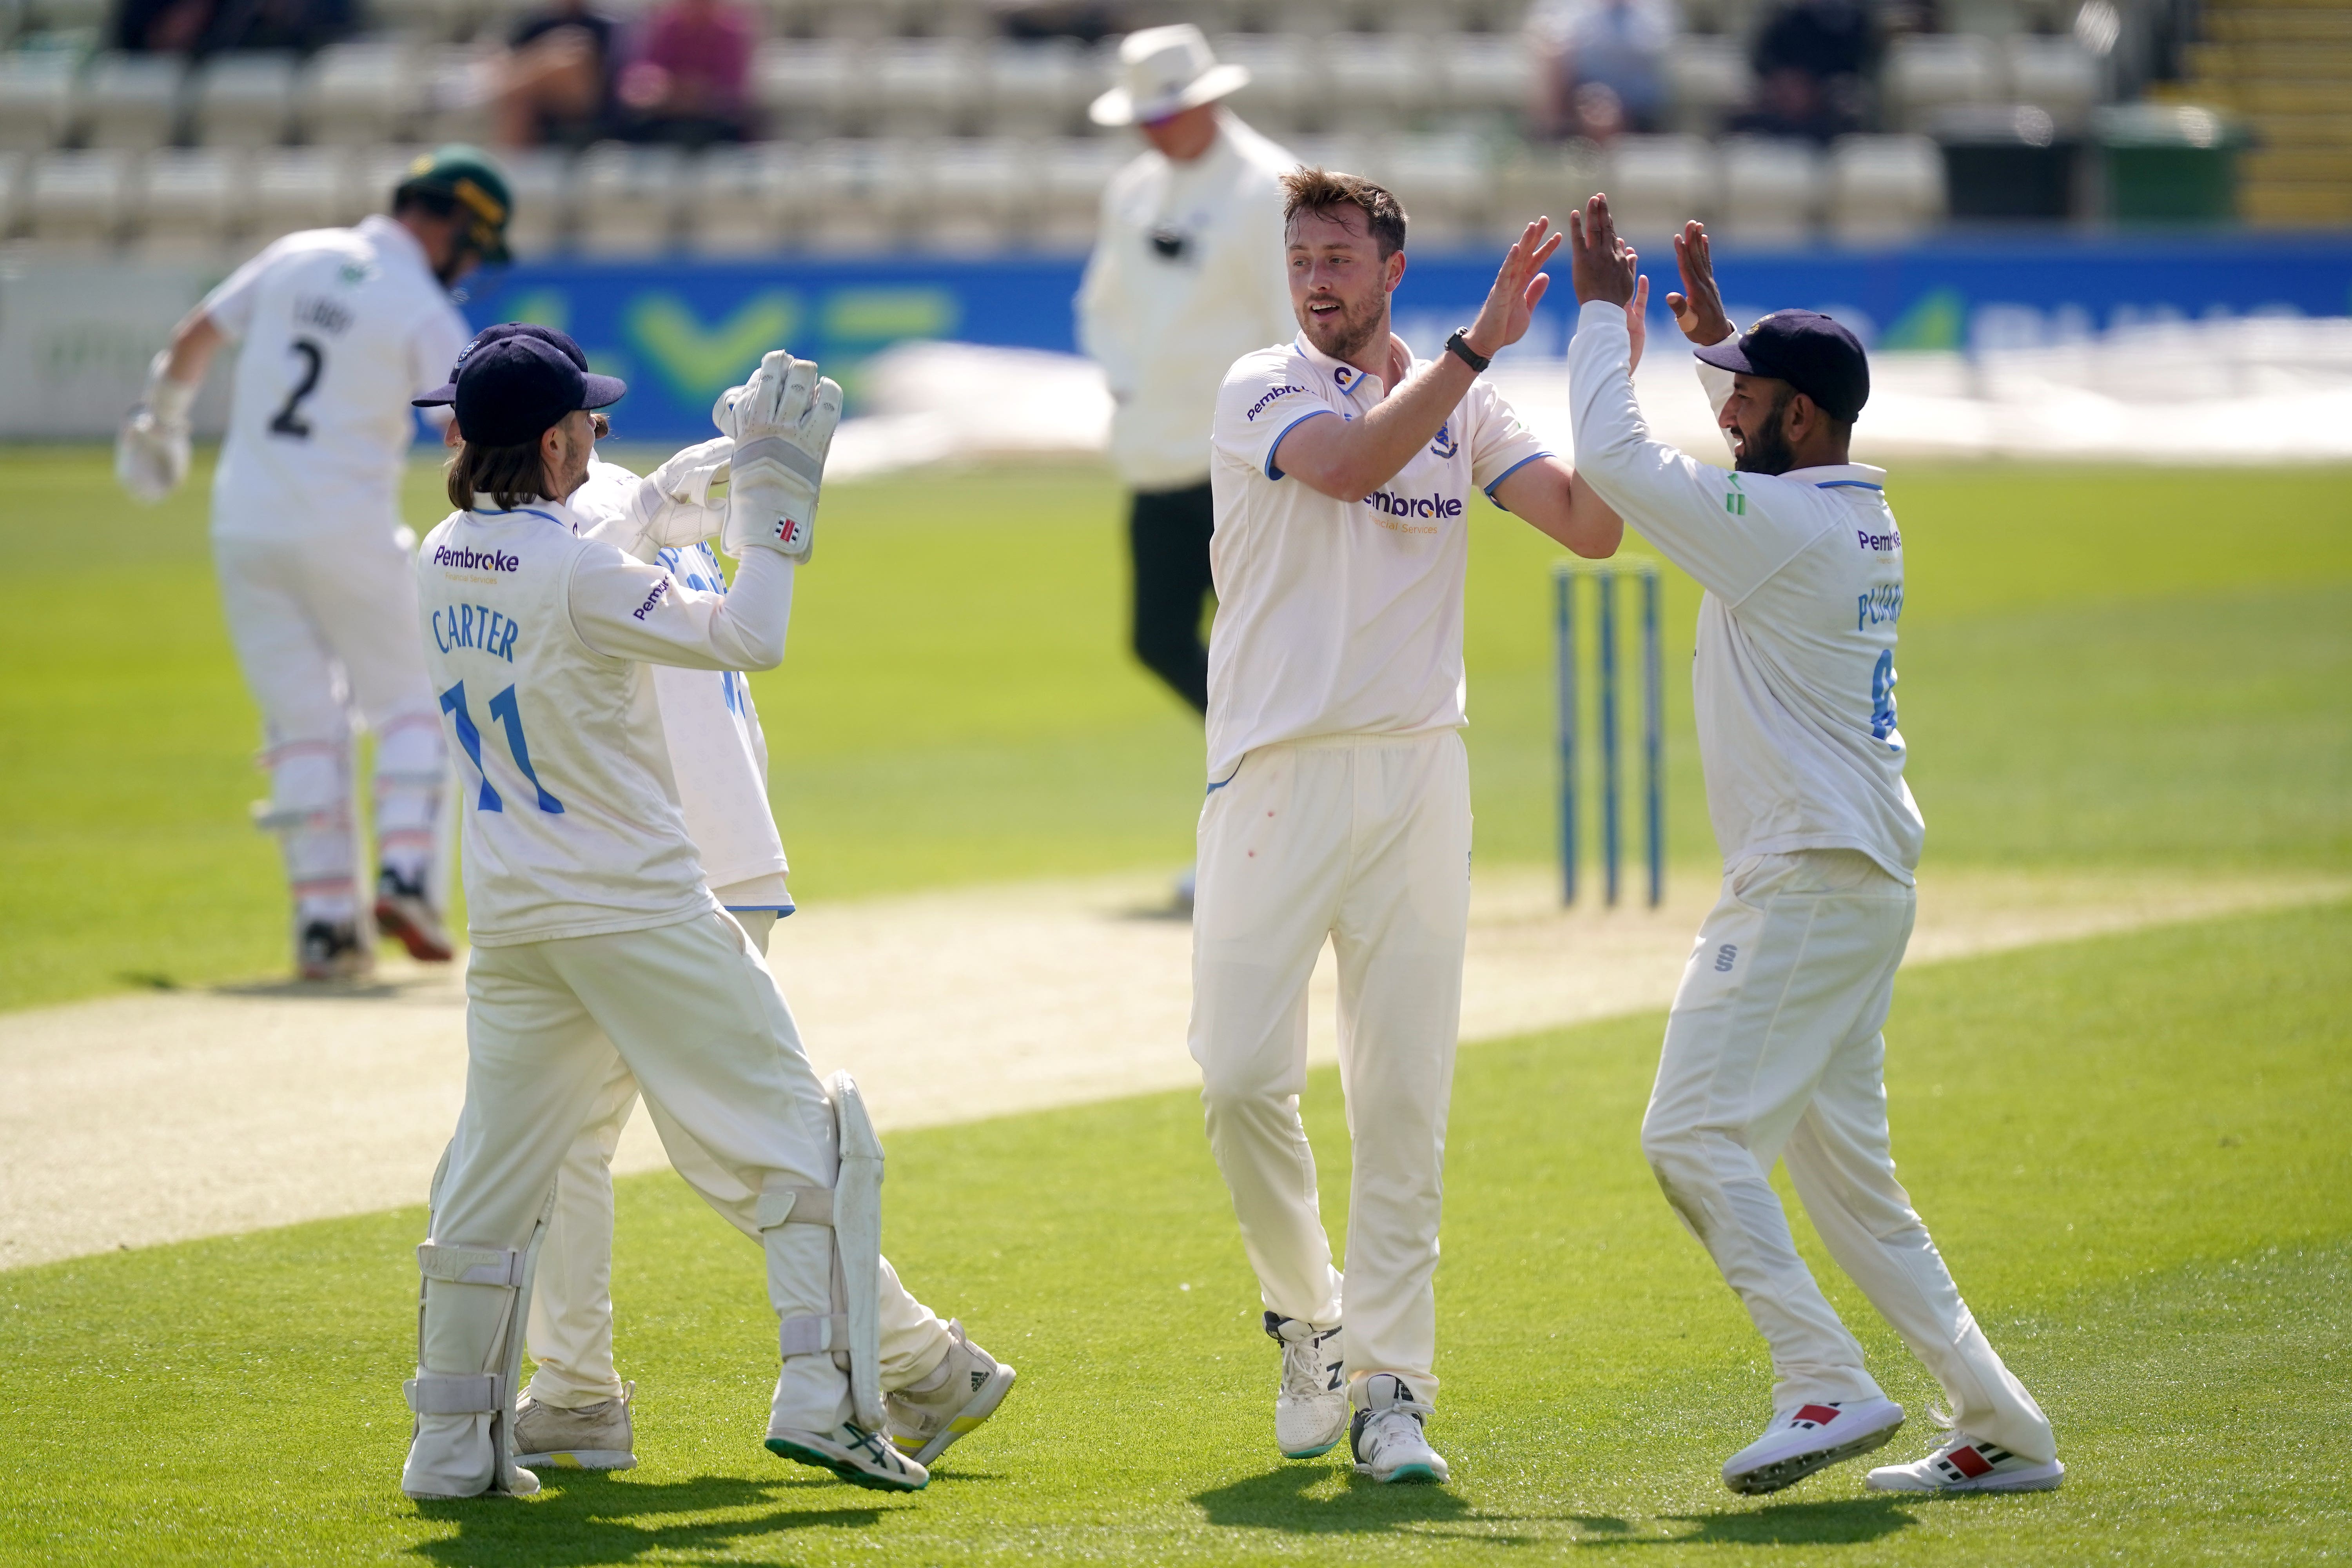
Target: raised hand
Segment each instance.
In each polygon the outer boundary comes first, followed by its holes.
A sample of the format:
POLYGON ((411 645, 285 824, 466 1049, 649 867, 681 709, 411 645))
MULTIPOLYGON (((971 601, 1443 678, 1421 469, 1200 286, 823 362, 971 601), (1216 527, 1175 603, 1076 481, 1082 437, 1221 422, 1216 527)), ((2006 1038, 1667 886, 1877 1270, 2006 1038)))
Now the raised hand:
MULTIPOLYGON (((1646 307, 1651 289, 1647 275, 1637 275, 1633 298, 1626 303, 1625 310, 1631 349, 1629 372, 1639 365, 1645 344, 1646 328, 1646 307)), ((1637 262, 1638 256, 1629 250, 1628 256, 1637 262)))
POLYGON ((1666 302, 1685 337, 1700 346, 1711 346, 1733 335, 1734 328, 1723 308, 1720 292, 1712 271, 1710 241, 1700 222, 1692 219, 1674 239, 1675 251, 1685 290, 1667 294, 1666 302))
POLYGON ((1518 341, 1528 330, 1535 310, 1549 288, 1549 277, 1541 270, 1559 247, 1563 236, 1550 228, 1549 217, 1539 217, 1530 222, 1509 249, 1479 315, 1465 335, 1474 352, 1485 358, 1518 341))
POLYGON ((1580 304, 1601 300, 1622 306, 1633 300, 1636 289, 1635 256, 1618 237, 1604 194, 1595 194, 1580 213, 1571 213, 1570 219, 1571 281, 1580 304))

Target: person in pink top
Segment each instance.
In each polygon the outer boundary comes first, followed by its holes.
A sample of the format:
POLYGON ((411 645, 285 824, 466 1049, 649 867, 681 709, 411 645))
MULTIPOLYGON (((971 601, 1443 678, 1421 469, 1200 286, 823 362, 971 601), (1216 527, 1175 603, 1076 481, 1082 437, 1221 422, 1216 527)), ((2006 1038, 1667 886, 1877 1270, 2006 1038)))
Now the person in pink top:
POLYGON ((751 129, 750 68, 756 36, 754 21, 745 10, 724 0, 669 0, 649 16, 619 78, 616 93, 631 120, 634 139, 698 144, 714 141, 743 139, 751 129))

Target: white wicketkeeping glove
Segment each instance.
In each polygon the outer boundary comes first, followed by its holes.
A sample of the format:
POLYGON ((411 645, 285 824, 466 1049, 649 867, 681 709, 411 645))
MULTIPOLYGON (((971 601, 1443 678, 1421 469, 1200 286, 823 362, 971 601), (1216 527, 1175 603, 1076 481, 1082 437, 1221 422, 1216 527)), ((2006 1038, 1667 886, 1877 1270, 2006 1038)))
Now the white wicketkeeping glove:
POLYGON ((115 472, 125 490, 137 500, 152 503, 163 500, 186 475, 191 458, 190 410, 198 387, 169 379, 165 373, 169 353, 159 353, 152 363, 149 384, 140 406, 134 409, 119 432, 115 451, 115 472))
POLYGON ((709 492, 715 484, 727 481, 736 445, 730 437, 721 437, 682 449, 641 481, 646 488, 641 503, 649 518, 646 538, 656 547, 678 548, 718 534, 723 525, 724 503, 712 504, 709 492))
POLYGON ((777 351, 768 353, 735 405, 736 438, 722 545, 740 560, 747 548, 765 548, 804 564, 812 550, 814 524, 826 454, 842 410, 843 394, 837 384, 819 376, 816 363, 777 351))

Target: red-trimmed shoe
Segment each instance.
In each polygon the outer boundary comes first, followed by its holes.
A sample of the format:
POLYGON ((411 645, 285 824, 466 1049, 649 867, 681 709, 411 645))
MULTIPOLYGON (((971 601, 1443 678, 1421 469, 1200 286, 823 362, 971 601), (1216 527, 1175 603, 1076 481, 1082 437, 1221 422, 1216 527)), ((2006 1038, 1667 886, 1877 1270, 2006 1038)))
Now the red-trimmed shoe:
POLYGON ((1940 1495, 1979 1492, 2035 1491, 2060 1488, 2066 1471, 2062 1461, 2034 1462, 1988 1441, 1956 1431, 1947 1432, 1932 1452, 1914 1463, 1874 1468, 1864 1484, 1872 1491, 1940 1495))
POLYGON ((1722 1473, 1725 1485, 1737 1493, 1759 1495, 1780 1490, 1821 1469, 1879 1447, 1893 1436, 1906 1418, 1901 1406, 1884 1398, 1808 1404, 1776 1415, 1764 1434, 1725 1463, 1722 1473))
POLYGON ((430 963, 446 963, 454 957, 455 947, 441 919, 425 897, 421 885, 404 879, 388 867, 380 871, 373 916, 380 933, 399 939, 414 960, 430 963))

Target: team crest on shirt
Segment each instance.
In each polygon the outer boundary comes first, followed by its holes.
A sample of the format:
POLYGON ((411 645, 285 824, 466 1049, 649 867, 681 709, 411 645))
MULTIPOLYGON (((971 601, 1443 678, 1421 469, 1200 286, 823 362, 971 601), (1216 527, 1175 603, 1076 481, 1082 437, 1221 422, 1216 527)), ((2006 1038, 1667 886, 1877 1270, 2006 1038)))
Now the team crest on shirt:
POLYGON ((1442 459, 1450 459, 1456 455, 1459 447, 1451 434, 1450 421, 1441 426, 1430 448, 1431 452, 1442 459))

